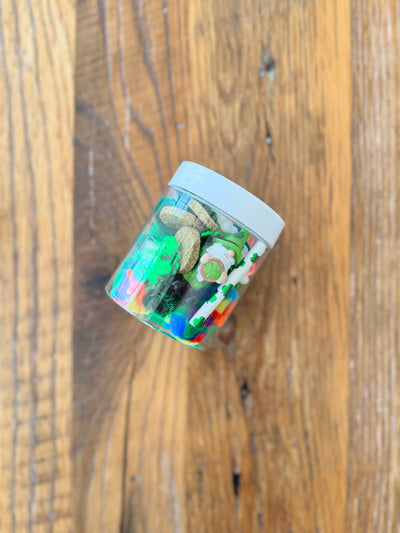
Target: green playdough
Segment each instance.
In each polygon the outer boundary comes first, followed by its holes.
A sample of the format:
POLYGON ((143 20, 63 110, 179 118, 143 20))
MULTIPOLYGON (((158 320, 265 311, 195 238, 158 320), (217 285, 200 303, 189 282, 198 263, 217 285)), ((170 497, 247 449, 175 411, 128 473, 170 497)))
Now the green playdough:
POLYGON ((148 280, 149 286, 160 283, 164 277, 173 275, 178 271, 180 259, 179 244, 173 236, 160 237, 144 235, 140 235, 136 243, 137 247, 131 259, 136 262, 133 272, 138 281, 143 282, 148 280))

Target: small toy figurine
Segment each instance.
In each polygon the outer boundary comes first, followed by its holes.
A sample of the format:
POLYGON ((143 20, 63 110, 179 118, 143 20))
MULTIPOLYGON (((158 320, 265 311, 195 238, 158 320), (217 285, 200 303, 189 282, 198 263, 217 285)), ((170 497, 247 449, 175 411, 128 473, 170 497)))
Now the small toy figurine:
POLYGON ((233 235, 222 234, 220 231, 210 233, 211 241, 211 245, 205 247, 200 259, 197 267, 190 272, 184 275, 185 279, 189 282, 192 287, 198 290, 206 287, 213 283, 222 284, 227 280, 228 274, 232 267, 237 266, 242 259, 243 251, 246 242, 249 238, 249 232, 243 229, 233 235))

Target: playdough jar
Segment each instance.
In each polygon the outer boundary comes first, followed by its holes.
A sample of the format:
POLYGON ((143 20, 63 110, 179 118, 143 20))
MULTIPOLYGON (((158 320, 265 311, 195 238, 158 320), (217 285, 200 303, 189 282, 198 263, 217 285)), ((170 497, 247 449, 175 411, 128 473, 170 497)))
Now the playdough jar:
POLYGON ((268 252, 274 245, 284 226, 283 220, 263 202, 241 187, 224 177, 200 165, 185 161, 179 167, 150 218, 106 286, 107 293, 114 301, 127 311, 152 327, 181 342, 199 348, 206 347, 213 332, 224 323, 268 252))

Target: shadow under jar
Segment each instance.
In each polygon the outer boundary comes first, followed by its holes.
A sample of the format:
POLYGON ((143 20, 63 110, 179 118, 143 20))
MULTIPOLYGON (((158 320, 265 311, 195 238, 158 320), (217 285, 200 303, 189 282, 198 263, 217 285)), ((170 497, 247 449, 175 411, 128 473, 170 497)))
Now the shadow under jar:
POLYGON ((182 162, 153 213, 107 284, 106 291, 110 298, 127 311, 151 327, 185 344, 198 348, 208 348, 213 332, 225 322, 258 269, 277 240, 284 226, 284 221, 275 212, 259 199, 241 187, 219 174, 200 165, 190 162, 182 162))

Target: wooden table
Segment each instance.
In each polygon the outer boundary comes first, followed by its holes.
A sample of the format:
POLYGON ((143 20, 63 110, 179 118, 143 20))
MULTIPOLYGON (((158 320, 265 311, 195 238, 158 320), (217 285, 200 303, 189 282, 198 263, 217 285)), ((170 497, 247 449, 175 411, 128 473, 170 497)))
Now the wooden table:
POLYGON ((400 531, 400 349, 400 156, 400 12, 397 0, 290 2, 258 0, 57 0, 7 1, 0 4, 1 208, 1 422, 0 532, 192 532, 391 533, 400 531), (181 160, 200 162, 234 179, 275 208, 288 223, 281 240, 211 352, 198 353, 146 328, 105 298, 104 284, 140 228, 181 160))

